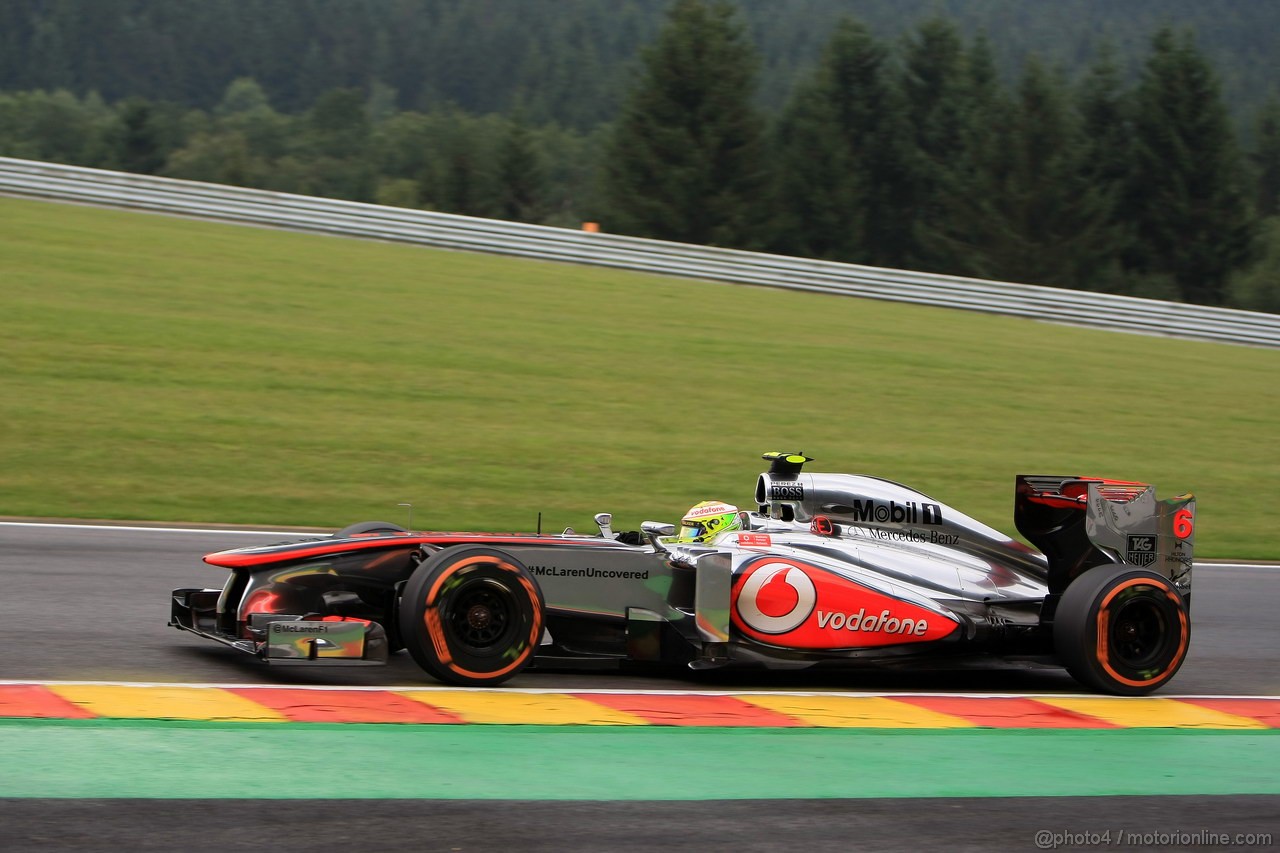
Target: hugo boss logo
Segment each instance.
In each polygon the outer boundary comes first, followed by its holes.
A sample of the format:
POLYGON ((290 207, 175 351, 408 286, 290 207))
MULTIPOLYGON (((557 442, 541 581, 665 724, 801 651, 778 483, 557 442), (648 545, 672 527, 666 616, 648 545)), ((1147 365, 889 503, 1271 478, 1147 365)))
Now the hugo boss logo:
POLYGON ((775 501, 803 501, 805 497, 805 492, 804 485, 800 483, 772 483, 769 488, 768 495, 768 499, 775 501))

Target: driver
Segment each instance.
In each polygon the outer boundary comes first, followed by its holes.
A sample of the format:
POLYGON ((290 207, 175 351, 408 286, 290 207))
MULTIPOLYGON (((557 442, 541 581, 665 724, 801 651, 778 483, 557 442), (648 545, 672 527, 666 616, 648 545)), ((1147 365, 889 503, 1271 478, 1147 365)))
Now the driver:
POLYGON ((681 544, 705 543, 724 532, 742 529, 742 522, 737 507, 719 501, 709 500, 698 503, 687 511, 681 521, 680 529, 674 541, 681 544))

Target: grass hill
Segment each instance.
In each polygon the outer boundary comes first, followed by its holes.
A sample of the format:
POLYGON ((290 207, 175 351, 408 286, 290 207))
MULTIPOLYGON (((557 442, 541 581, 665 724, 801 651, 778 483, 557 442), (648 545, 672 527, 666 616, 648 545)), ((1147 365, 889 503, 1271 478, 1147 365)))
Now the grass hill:
POLYGON ((1190 489, 1199 497, 1198 556, 1277 558, 1273 486, 1279 480, 1280 352, 1097 331, 964 312, 754 288, 23 200, 0 199, 0 437, 0 515, 339 526, 365 517, 405 521, 399 502, 413 501, 415 527, 532 530, 541 511, 544 530, 591 529, 592 512, 612 510, 618 530, 649 518, 674 521, 693 502, 715 497, 748 505, 763 450, 802 450, 817 459, 812 470, 869 473, 905 482, 1011 533, 1015 473, 1090 474, 1155 482, 1165 497, 1190 489))

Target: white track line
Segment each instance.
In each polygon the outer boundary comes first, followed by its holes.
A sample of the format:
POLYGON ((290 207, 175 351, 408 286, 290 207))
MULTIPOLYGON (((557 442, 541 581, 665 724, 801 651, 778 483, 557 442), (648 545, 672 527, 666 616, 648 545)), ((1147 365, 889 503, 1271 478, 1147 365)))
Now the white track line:
POLYGON ((1207 560, 1205 561, 1197 561, 1195 566, 1202 567, 1210 566, 1222 568, 1237 568, 1250 569, 1255 568, 1276 569, 1280 569, 1280 562, 1268 562, 1264 561, 1254 562, 1222 561, 1207 560))
MULTIPOLYGON (((0 686, 84 686, 160 688, 239 689, 274 689, 307 690, 321 692, 338 690, 364 692, 404 691, 453 693, 460 692, 485 692, 497 694, 521 694, 536 695, 576 693, 627 695, 661 695, 740 696, 745 695, 823 697, 910 697, 999 699, 1018 698, 1076 698, 1089 699, 1110 698, 1124 700, 1130 697, 1113 697, 1092 693, 942 693, 917 691, 796 691, 750 690, 713 690, 550 688, 470 688, 424 685, 350 686, 320 685, 290 685, 251 683, 192 683, 101 681, 47 681, 28 679, 0 679, 0 686)), ((1280 700, 1280 696, 1231 694, 1163 694, 1138 698, 1195 699, 1255 699, 1280 700)))

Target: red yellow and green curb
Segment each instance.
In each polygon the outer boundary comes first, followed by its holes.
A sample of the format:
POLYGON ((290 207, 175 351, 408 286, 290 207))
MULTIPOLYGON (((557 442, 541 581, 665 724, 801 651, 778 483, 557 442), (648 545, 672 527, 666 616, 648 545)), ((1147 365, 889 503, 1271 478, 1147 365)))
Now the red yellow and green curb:
POLYGON ((381 689, 104 683, 0 683, 0 718, 174 720, 271 723, 354 723, 720 727, 724 728, 1039 729, 1167 728, 1217 730, 1259 730, 1280 728, 1280 697, 1153 697, 1133 698, 1057 695, 1024 696, 914 695, 863 695, 836 693, 751 692, 716 693, 629 691, 550 691, 395 688, 381 689))
POLYGON ((0 682, 0 797, 109 798, 639 800, 1150 795, 1155 794, 1280 794, 1280 697, 1239 698, 1050 696, 864 695, 846 693, 478 690, 414 688, 379 689, 167 684, 0 682))

